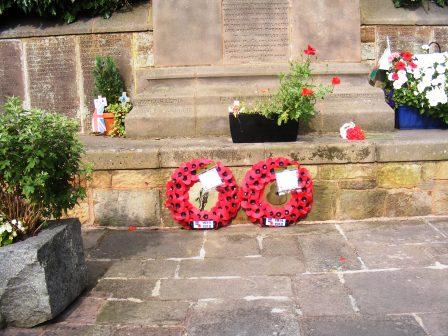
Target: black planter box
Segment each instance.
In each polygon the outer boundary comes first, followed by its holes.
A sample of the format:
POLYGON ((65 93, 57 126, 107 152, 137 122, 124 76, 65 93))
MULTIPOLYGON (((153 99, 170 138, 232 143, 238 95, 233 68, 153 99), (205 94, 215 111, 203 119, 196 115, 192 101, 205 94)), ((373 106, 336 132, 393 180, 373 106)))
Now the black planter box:
POLYGON ((293 120, 283 124, 280 127, 277 123, 277 120, 268 119, 261 115, 257 114, 239 114, 236 118, 234 114, 230 113, 229 118, 230 127, 232 139, 234 143, 245 143, 268 142, 293 142, 297 140, 297 136, 299 123, 293 120))

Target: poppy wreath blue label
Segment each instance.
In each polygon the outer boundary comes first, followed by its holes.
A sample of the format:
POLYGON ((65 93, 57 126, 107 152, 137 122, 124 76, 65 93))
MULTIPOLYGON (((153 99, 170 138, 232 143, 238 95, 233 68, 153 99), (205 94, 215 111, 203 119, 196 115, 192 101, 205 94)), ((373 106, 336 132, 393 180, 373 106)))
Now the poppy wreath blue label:
POLYGON ((183 163, 174 171, 166 186, 166 199, 165 206, 170 210, 172 217, 186 229, 217 229, 230 224, 231 220, 235 218, 240 207, 240 195, 238 186, 234 177, 230 169, 219 162, 215 164, 210 159, 198 159, 183 163), (218 194, 216 203, 210 210, 206 210, 202 207, 198 208, 190 202, 190 190, 196 183, 200 183, 199 178, 200 171, 208 171, 209 167, 213 167, 216 171, 222 181, 221 185, 217 186, 215 190, 218 194))

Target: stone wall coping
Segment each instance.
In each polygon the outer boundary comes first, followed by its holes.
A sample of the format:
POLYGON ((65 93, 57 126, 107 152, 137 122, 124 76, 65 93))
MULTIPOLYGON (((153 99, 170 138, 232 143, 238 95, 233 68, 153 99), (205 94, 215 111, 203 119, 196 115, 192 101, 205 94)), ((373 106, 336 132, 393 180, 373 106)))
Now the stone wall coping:
MULTIPOLYGON (((150 79, 171 79, 194 78, 219 77, 233 77, 256 76, 262 76, 277 75, 282 72, 286 72, 289 67, 289 63, 268 63, 266 64, 227 65, 201 66, 171 67, 155 68, 148 67, 140 69, 138 72, 139 77, 150 79)), ((314 63, 312 66, 313 70, 313 74, 319 75, 332 74, 365 74, 369 73, 370 69, 368 65, 359 63, 314 63)))
POLYGON ((394 7, 392 0, 361 0, 361 23, 365 25, 439 25, 444 26, 448 25, 448 7, 442 8, 432 3, 429 4, 429 9, 420 7, 415 9, 397 8, 394 7))
POLYGON ((71 24, 56 23, 52 23, 43 20, 26 18, 12 18, 4 20, 0 25, 0 39, 52 36, 75 35, 103 33, 114 33, 148 31, 153 29, 152 20, 151 7, 149 1, 145 1, 127 10, 114 13, 109 19, 104 19, 100 17, 90 18, 81 18, 71 24))
POLYGON ((420 131, 399 131, 391 133, 368 135, 368 140, 360 142, 347 142, 335 136, 300 136, 299 141, 293 143, 233 144, 230 138, 224 137, 188 139, 182 138, 155 140, 142 140, 107 138, 90 136, 80 136, 87 149, 85 160, 94 163, 95 170, 122 170, 168 168, 176 168, 183 162, 195 158, 206 157, 216 161, 220 161, 229 166, 250 166, 260 160, 273 156, 288 156, 304 164, 361 163, 388 162, 439 161, 448 160, 448 131, 436 130, 422 130, 420 131))

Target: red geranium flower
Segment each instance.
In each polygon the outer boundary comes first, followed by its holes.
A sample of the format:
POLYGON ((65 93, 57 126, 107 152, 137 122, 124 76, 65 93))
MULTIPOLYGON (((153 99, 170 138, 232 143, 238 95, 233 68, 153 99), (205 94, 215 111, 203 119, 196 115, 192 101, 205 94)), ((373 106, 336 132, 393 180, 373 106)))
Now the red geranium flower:
POLYGON ((136 226, 128 226, 128 231, 133 232, 137 230, 136 226))
POLYGON ((333 77, 332 80, 332 85, 339 85, 341 83, 341 79, 338 77, 333 77))
POLYGON ((305 97, 306 96, 310 96, 314 95, 314 94, 313 90, 312 90, 308 88, 303 88, 302 91, 301 95, 305 97))
POLYGON ((304 53, 307 55, 315 55, 316 53, 316 49, 315 49, 310 45, 308 45, 306 50, 304 50, 304 53))
POLYGON ((398 80, 399 78, 399 77, 398 73, 393 73, 392 76, 393 81, 394 80, 398 80))
POLYGON ((413 62, 412 61, 407 64, 413 69, 414 69, 418 66, 413 62))
POLYGON ((404 62, 400 61, 395 64, 395 68, 398 70, 405 70, 406 68, 406 64, 404 62))
POLYGON ((407 52, 408 51, 404 52, 400 52, 402 53, 400 54, 404 60, 408 62, 412 60, 413 54, 411 52, 407 52))

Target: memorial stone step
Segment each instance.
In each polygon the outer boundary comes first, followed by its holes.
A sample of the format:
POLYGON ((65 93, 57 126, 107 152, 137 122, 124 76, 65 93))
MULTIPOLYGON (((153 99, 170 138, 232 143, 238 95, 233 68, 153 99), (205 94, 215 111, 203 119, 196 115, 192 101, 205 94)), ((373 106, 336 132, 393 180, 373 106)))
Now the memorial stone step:
MULTIPOLYGON (((229 135, 228 106, 236 99, 250 102, 270 95, 278 86, 280 73, 288 71, 288 64, 284 63, 252 65, 180 67, 158 68, 146 68, 137 73, 137 95, 134 99, 135 107, 126 122, 128 136, 141 138, 188 137, 217 136, 229 135)), ((321 133, 336 132, 344 122, 353 120, 361 124, 364 129, 371 132, 391 131, 394 127, 394 115, 392 109, 385 103, 383 93, 380 89, 371 87, 368 83, 369 67, 360 63, 318 63, 313 65, 313 79, 316 83, 329 84, 334 76, 340 77, 342 82, 324 101, 319 101, 316 107, 316 116, 307 124, 301 123, 300 134, 317 132, 321 133)))

